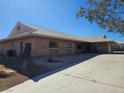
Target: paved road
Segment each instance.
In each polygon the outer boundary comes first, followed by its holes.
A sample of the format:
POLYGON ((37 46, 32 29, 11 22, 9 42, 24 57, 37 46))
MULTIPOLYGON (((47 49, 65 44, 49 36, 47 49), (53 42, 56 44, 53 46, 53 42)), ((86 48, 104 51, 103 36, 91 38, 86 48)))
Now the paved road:
MULTIPOLYGON (((59 72, 43 78, 36 82, 32 80, 29 80, 21 84, 3 92, 1 93, 124 93, 124 55, 114 54, 116 55, 108 54, 103 54, 105 55, 100 55, 86 61, 71 67, 59 72)), ((38 79, 44 75, 42 75, 36 78, 34 79, 38 79)), ((51 73, 46 73, 49 74, 51 73)))

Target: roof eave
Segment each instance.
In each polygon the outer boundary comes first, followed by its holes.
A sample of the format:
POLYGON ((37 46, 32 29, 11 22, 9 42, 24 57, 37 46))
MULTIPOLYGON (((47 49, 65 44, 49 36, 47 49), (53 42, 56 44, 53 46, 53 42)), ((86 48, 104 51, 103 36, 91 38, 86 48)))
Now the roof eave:
POLYGON ((74 39, 64 38, 55 36, 45 35, 33 33, 27 32, 29 33, 21 34, 23 35, 19 35, 12 37, 10 37, 3 39, 0 40, 0 43, 3 42, 11 40, 20 38, 28 36, 37 36, 50 38, 61 39, 75 41, 89 43, 86 41, 74 39))

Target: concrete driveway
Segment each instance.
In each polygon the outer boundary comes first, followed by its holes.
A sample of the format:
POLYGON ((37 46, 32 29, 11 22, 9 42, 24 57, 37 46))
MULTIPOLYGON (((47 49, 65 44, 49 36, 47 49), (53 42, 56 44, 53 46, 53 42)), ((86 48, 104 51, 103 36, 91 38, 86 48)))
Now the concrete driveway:
POLYGON ((86 61, 73 66, 63 70, 56 73, 52 72, 39 76, 33 79, 40 80, 36 82, 32 80, 29 80, 25 82, 10 89, 3 92, 1 93, 124 93, 124 55, 114 54, 103 54, 90 59, 86 61), (49 75, 50 74, 52 75, 45 77, 43 76, 49 75), (52 73, 53 73, 55 74, 51 74, 52 73), (42 78, 43 77, 45 78, 42 78), (43 79, 40 79, 41 78, 43 79))

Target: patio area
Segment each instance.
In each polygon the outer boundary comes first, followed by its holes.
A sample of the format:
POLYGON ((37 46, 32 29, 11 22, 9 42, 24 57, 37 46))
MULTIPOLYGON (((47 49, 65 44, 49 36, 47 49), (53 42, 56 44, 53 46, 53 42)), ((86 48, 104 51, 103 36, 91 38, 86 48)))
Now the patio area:
POLYGON ((72 64, 73 66, 73 64, 77 64, 84 61, 89 59, 98 55, 99 54, 92 54, 88 53, 90 54, 86 53, 88 54, 84 54, 70 55, 65 55, 51 58, 53 59, 53 63, 52 60, 50 63, 49 61, 50 57, 43 57, 36 59, 32 60, 33 62, 34 63, 38 65, 42 65, 51 69, 55 69, 65 66, 72 64))

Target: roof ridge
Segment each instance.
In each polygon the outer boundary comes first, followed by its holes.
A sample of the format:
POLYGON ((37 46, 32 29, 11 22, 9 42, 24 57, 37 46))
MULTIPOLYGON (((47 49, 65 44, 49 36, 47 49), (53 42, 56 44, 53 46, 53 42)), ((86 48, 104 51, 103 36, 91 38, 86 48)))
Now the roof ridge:
POLYGON ((49 31, 53 31, 58 33, 62 33, 67 35, 76 36, 81 38, 81 36, 76 35, 68 33, 67 33, 60 31, 59 31, 45 27, 34 25, 33 24, 21 23, 28 26, 33 27, 37 29, 36 31, 39 31, 41 29, 45 29, 49 31))
MULTIPOLYGON (((32 24, 25 23, 18 21, 21 23, 25 25, 29 26, 33 28, 34 28, 38 29, 35 31, 39 31, 41 29, 45 29, 49 31, 53 31, 58 33, 62 33, 68 35, 75 36, 73 37, 85 38, 89 38, 100 37, 104 38, 104 37, 106 35, 102 35, 90 36, 82 36, 84 37, 72 34, 59 31, 55 30, 56 29, 52 29, 45 27, 39 26, 32 24)), ((107 39, 109 38, 105 38, 106 39, 107 39)))

